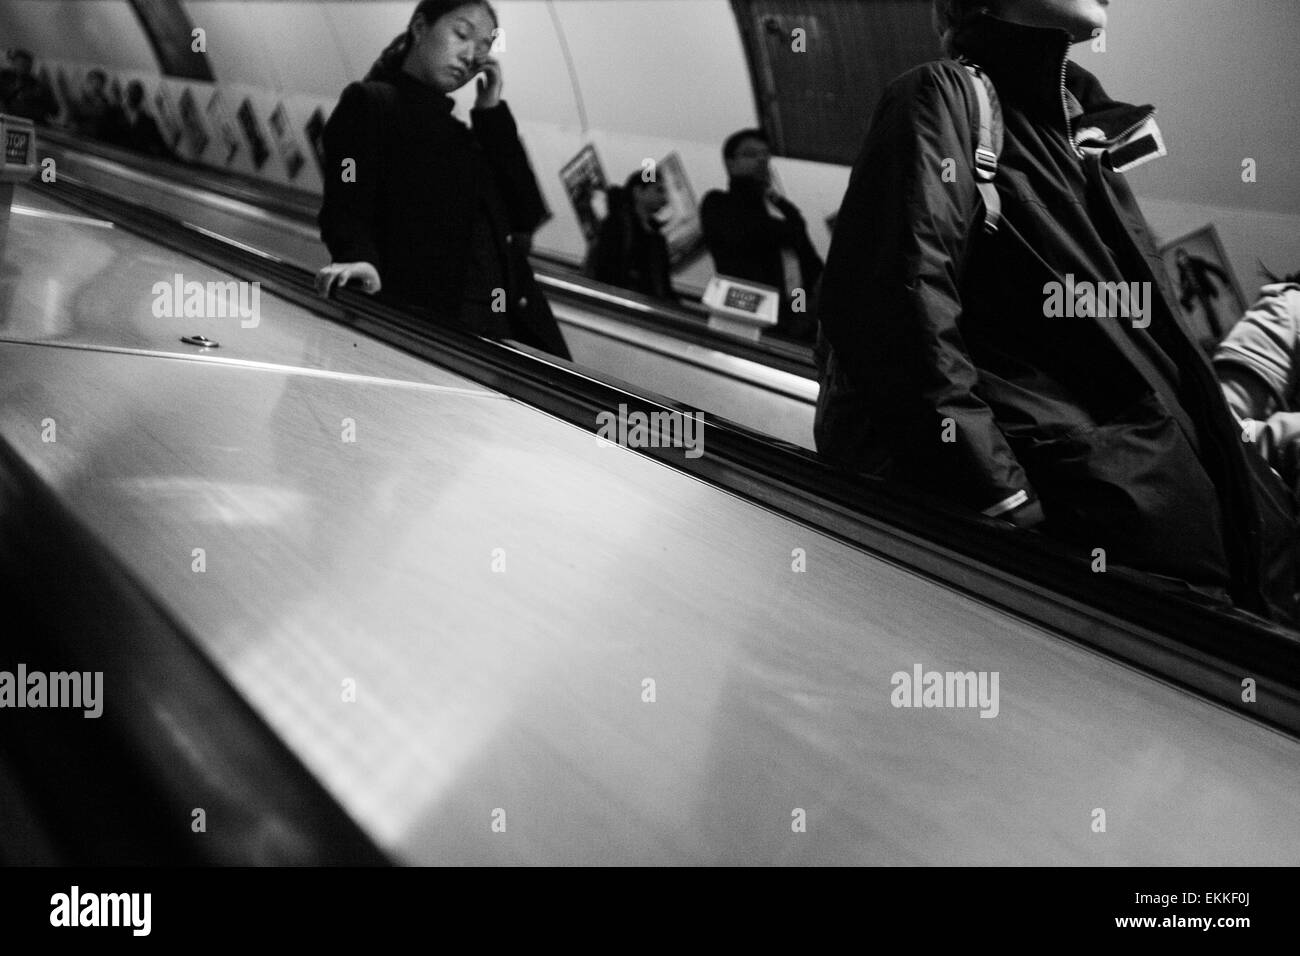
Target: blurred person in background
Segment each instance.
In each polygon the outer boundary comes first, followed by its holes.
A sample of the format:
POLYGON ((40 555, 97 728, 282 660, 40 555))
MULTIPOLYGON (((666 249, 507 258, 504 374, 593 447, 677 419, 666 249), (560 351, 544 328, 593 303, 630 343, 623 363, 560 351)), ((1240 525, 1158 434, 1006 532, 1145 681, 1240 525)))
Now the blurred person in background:
POLYGON ((33 74, 33 58, 27 50, 15 49, 8 52, 8 61, 12 66, 0 72, 0 112, 29 119, 38 124, 45 125, 59 112, 58 101, 48 83, 33 74))
POLYGON ((645 180, 640 170, 628 176, 622 187, 613 186, 607 191, 608 213, 600 226, 590 258, 589 274, 597 280, 676 304, 677 297, 672 287, 669 252, 657 215, 669 203, 663 183, 645 180))
POLYGON ((733 134, 724 143, 723 156, 729 179, 727 191, 712 190, 703 197, 700 213, 704 241, 714 261, 717 273, 777 288, 781 293, 781 302, 775 334, 798 342, 813 343, 817 333, 809 302, 824 264, 809 239, 806 223, 798 209, 774 188, 770 167, 771 150, 766 135, 758 129, 746 129, 733 134))
POLYGON ((80 94, 69 99, 69 118, 75 130, 83 135, 102 140, 110 139, 113 133, 121 124, 121 110, 111 102, 107 94, 107 77, 103 70, 94 67, 86 74, 80 94))
POLYGON ((175 159, 174 154, 167 144, 155 119, 149 114, 144 105, 145 93, 142 83, 136 79, 128 83, 121 111, 115 111, 114 120, 107 129, 105 138, 111 143, 154 158, 175 159))
POLYGON ((1259 299, 1233 327, 1215 349, 1213 362, 1226 402, 1243 426, 1242 439, 1255 445, 1261 455, 1294 491, 1300 491, 1300 354, 1300 271, 1281 278, 1263 269, 1267 283, 1261 288, 1259 299))

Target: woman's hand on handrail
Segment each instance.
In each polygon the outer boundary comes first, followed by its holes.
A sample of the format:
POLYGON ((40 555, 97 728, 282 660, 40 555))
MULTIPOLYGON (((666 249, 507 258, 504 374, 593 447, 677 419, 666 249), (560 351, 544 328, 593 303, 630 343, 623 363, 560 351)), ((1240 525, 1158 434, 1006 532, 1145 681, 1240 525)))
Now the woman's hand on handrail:
POLYGON ((367 294, 374 294, 380 291, 382 286, 378 271, 373 265, 367 262, 353 262, 351 263, 332 263, 318 271, 315 282, 317 292, 327 299, 336 287, 352 286, 367 294))

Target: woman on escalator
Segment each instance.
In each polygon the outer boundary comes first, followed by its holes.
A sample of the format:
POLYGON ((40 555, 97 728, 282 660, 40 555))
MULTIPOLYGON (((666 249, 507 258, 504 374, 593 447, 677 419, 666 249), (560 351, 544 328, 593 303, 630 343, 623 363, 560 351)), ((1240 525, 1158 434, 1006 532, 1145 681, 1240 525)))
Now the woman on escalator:
POLYGON ((497 16, 487 0, 422 0, 407 28, 380 56, 363 82, 348 85, 323 132, 327 172, 319 224, 333 262, 318 272, 317 287, 326 296, 337 286, 354 286, 395 306, 420 311, 436 323, 495 339, 511 339, 568 358, 559 328, 529 266, 527 255, 532 233, 547 216, 541 193, 502 92, 502 67, 490 54, 497 27, 497 16), (471 129, 453 117, 450 94, 479 76, 471 129))

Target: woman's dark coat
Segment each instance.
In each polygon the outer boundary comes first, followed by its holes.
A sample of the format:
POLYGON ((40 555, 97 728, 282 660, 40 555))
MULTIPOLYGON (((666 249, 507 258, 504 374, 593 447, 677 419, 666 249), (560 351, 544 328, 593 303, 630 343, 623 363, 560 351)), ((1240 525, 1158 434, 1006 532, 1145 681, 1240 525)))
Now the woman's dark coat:
POLYGON ((659 229, 647 231, 639 223, 632 196, 621 186, 608 189, 609 212, 601 223, 590 256, 590 275, 599 281, 673 303, 678 301, 672 286, 670 258, 667 243, 659 229))
POLYGON ((1005 138, 996 182, 1004 216, 998 233, 987 235, 972 170, 978 111, 971 79, 956 61, 935 61, 912 70, 891 84, 878 108, 839 215, 819 300, 819 320, 832 353, 824 375, 817 425, 819 451, 857 470, 891 476, 990 513, 1022 492, 1043 503, 1047 532, 1077 546, 1085 558, 1104 548, 1107 560, 1171 579, 1281 620, 1294 617, 1294 529, 1290 498, 1250 446, 1227 409, 1212 371, 1182 321, 1149 230, 1120 172, 1160 149, 1143 124, 1154 110, 1112 102, 1092 75, 1067 60, 1070 40, 1066 32, 1020 26, 983 15, 958 36, 959 48, 990 74, 1002 104, 1005 138), (1149 326, 1128 318, 1048 318, 1048 284, 1065 282, 1151 282, 1149 326))
POLYGON ((529 236, 548 216, 543 198, 507 105, 471 110, 472 130, 452 116, 453 99, 403 73, 393 73, 383 80, 349 84, 324 129, 325 171, 324 201, 319 218, 322 236, 335 262, 367 261, 377 268, 383 285, 379 298, 395 306, 425 310, 439 323, 486 335, 462 318, 474 218, 485 204, 491 219, 491 232, 505 270, 505 298, 513 336, 562 357, 569 357, 559 329, 526 259, 529 236), (355 181, 345 181, 344 161, 355 160, 355 181))

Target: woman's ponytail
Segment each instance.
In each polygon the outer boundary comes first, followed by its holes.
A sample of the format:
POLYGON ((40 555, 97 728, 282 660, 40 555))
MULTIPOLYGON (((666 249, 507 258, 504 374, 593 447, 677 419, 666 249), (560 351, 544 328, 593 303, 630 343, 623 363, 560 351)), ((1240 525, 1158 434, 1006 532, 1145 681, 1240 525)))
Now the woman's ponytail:
POLYGON ((410 49, 412 41, 412 35, 409 28, 396 37, 383 51, 372 66, 365 78, 366 82, 390 78, 400 72, 405 58, 410 49))

